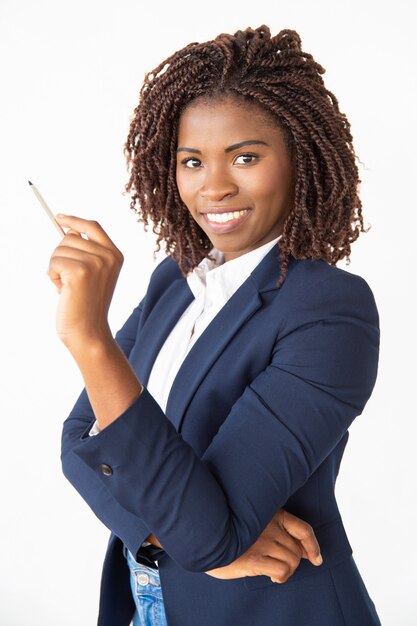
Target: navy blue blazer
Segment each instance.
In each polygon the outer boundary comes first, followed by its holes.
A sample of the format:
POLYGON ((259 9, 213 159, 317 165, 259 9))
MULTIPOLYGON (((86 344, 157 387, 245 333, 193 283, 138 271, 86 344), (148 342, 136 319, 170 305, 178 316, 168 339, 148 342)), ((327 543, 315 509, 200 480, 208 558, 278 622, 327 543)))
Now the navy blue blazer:
POLYGON ((169 626, 367 626, 381 623, 354 562, 335 498, 334 487, 351 422, 362 412, 376 381, 379 345, 379 322, 375 300, 367 283, 360 277, 320 260, 290 260, 286 280, 279 290, 275 286, 279 273, 278 242, 210 323, 187 355, 172 385, 165 414, 146 388, 150 372, 161 345, 194 297, 176 262, 169 256, 154 269, 146 295, 115 337, 145 388, 139 397, 120 417, 95 437, 88 436, 94 417, 85 389, 64 424, 62 444, 63 472, 99 518, 112 532, 103 570, 99 626, 128 626, 133 612, 128 569, 122 551, 124 543, 134 555, 152 531, 165 548, 158 565, 169 626), (280 506, 312 524, 320 544, 324 562, 319 568, 303 560, 293 576, 284 584, 272 583, 267 575, 219 581, 204 572, 231 563, 254 543, 280 506), (103 474, 101 464, 112 467, 111 475, 103 474))

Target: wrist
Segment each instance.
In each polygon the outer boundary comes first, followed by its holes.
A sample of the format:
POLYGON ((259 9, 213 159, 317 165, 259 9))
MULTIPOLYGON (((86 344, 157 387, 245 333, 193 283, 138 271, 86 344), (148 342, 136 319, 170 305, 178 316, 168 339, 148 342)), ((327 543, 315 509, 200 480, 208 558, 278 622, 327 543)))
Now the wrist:
POLYGON ((77 364, 84 381, 87 393, 100 429, 103 430, 126 410, 142 392, 143 388, 125 355, 113 337, 104 336, 96 336, 76 345, 71 352, 77 364))
POLYGON ((78 334, 64 341, 65 345, 73 357, 77 361, 86 359, 94 359, 99 358, 116 350, 120 350, 111 332, 108 325, 102 328, 95 328, 94 333, 82 334, 78 334))

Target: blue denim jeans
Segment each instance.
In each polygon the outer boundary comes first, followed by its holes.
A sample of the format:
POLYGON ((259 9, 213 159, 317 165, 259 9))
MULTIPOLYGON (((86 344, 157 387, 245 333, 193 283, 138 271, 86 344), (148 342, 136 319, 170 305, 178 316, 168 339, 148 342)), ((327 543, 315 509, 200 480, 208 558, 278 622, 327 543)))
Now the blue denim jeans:
POLYGON ((133 620, 133 626, 168 626, 165 613, 162 592, 158 570, 136 562, 130 551, 125 550, 126 557, 130 572, 130 583, 136 608, 133 620))

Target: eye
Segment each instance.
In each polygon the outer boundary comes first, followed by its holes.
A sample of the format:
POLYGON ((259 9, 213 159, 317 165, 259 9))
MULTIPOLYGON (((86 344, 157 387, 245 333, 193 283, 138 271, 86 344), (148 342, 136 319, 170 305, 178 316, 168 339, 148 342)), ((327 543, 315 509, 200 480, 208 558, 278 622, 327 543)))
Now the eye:
POLYGON ((245 153, 245 154, 238 155, 235 160, 235 163, 239 164, 252 164, 258 157, 256 154, 249 153, 245 153), (241 159, 240 163, 237 160, 241 159))
POLYGON ((182 160, 181 163, 183 166, 189 169, 196 169, 200 164, 201 166, 201 161, 198 159, 194 157, 189 157, 182 160))

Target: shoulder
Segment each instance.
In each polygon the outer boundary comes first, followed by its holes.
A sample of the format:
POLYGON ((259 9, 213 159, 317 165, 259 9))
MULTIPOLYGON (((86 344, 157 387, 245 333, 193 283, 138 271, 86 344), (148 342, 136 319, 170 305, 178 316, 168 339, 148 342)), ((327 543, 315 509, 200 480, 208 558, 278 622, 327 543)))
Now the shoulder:
POLYGON ((305 287, 312 288, 317 288, 320 284, 329 282, 336 287, 345 288, 349 286, 354 289, 364 290, 371 292, 369 285, 363 277, 321 260, 304 259, 304 260, 291 259, 288 274, 294 281, 303 282, 305 287))
POLYGON ((148 289, 157 289, 162 292, 166 289, 175 281, 184 278, 178 264, 171 256, 168 256, 160 262, 154 269, 151 274, 148 289))
POLYGON ((127 320, 132 325, 133 319, 136 326, 136 332, 142 327, 150 313, 163 295, 177 280, 182 279, 184 280, 178 264, 169 255, 154 268, 151 274, 146 291, 131 317, 127 320))
POLYGON ((162 280, 169 277, 172 279, 181 278, 182 274, 177 261, 174 260, 171 256, 167 256, 155 267, 151 275, 151 280, 162 280))
POLYGON ((154 269, 151 274, 145 296, 143 308, 144 312, 149 312, 155 305, 161 296, 178 280, 184 280, 182 273, 176 261, 170 256, 166 256, 154 269))
POLYGON ((287 292, 287 301, 298 308, 319 308, 323 313, 344 312, 353 315, 363 314, 374 323, 378 325, 378 314, 377 307, 372 289, 363 277, 328 263, 323 260, 300 260, 292 259, 289 265, 286 279, 281 289, 287 292))

